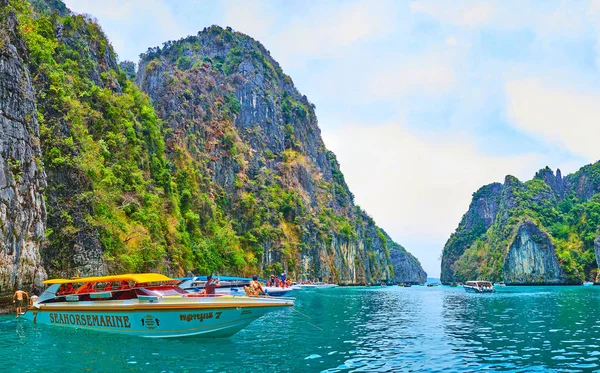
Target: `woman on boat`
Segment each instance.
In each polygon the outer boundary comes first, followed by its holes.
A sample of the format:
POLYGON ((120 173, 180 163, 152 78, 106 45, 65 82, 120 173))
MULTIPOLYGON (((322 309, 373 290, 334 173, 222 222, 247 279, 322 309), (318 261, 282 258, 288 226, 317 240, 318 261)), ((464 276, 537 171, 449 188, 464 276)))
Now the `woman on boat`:
POLYGON ((262 286, 258 280, 257 274, 252 277, 252 281, 250 283, 250 287, 253 293, 257 294, 258 295, 265 295, 265 292, 262 286))

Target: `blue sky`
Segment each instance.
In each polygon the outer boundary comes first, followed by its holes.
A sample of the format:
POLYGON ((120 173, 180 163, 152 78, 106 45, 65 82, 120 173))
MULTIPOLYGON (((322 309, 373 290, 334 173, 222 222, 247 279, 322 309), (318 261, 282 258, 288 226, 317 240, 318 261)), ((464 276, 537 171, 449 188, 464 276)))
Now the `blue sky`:
POLYGON ((302 92, 315 104, 323 137, 328 147, 336 153, 356 200, 393 238, 418 257, 430 276, 439 276, 441 248, 468 208, 472 193, 484 184, 503 180, 507 173, 526 181, 544 166, 560 167, 564 174, 599 159, 600 115, 600 0, 580 1, 313 1, 225 1, 221 2, 149 0, 65 0, 71 10, 96 16, 122 60, 136 60, 148 48, 195 33, 212 24, 231 27, 262 42, 302 92))

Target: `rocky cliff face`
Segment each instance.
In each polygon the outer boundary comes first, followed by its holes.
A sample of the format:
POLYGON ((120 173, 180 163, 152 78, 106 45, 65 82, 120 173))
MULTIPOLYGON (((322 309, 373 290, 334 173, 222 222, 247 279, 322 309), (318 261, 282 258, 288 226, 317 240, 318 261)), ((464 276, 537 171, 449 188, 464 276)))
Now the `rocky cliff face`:
MULTIPOLYGON (((213 26, 193 36, 148 51, 140 60, 136 83, 151 97, 160 116, 170 129, 166 144, 173 160, 181 159, 181 153, 185 153, 202 173, 211 179, 205 181, 210 200, 223 193, 230 197, 227 206, 222 206, 223 213, 235 221, 232 228, 237 236, 251 235, 256 240, 247 247, 257 253, 263 268, 271 269, 279 263, 302 278, 325 278, 353 284, 392 277, 389 249, 391 242, 365 213, 353 205, 353 197, 346 184, 334 155, 326 149, 321 138, 313 105, 297 91, 292 82, 262 45, 246 35, 213 26), (243 206, 245 197, 252 199, 265 214, 258 219, 246 219, 243 206), (272 210, 280 193, 287 194, 294 202, 284 211, 272 210), (261 226, 273 226, 276 234, 266 234, 261 226), (267 195, 261 191, 269 188, 278 192, 267 195)), ((421 270, 417 260, 405 258, 396 269, 399 273, 421 270)), ((398 251, 397 256, 404 259, 406 253, 398 251)))
POLYGON ((527 285, 561 284, 566 283, 567 279, 563 272, 557 259, 553 244, 549 235, 541 230, 533 221, 527 220, 519 225, 515 236, 504 261, 502 277, 506 284, 510 285, 529 284, 527 285))
POLYGON ((483 187, 473 194, 473 200, 467 212, 462 219, 456 233, 452 234, 445 246, 442 260, 441 283, 447 283, 456 282, 460 280, 455 276, 453 268, 454 261, 462 256, 465 250, 473 244, 475 240, 487 231, 495 220, 500 204, 500 200, 502 192, 502 184, 498 183, 494 183, 483 187))
POLYGON ((453 281, 463 281, 479 278, 516 284, 563 284, 580 283, 586 280, 595 280, 598 266, 596 260, 598 228, 600 223, 600 162, 583 167, 576 173, 563 177, 558 169, 556 174, 548 168, 540 170, 533 179, 524 183, 511 176, 506 177, 504 184, 493 184, 483 188, 475 194, 469 210, 454 233, 446 243, 442 259, 442 281, 446 283, 453 281), (478 229, 474 229, 468 221, 479 221, 478 229), (484 193, 483 200, 480 191, 493 189, 494 193, 484 193))
POLYGON ((417 258, 405 250, 405 248, 395 242, 391 242, 390 247, 390 257, 392 264, 394 267, 394 272, 393 283, 424 284, 427 280, 427 274, 421 266, 417 258))
MULTIPOLYGON (((297 278, 316 278, 356 284, 392 278, 394 270, 389 253, 396 244, 354 202, 335 157, 323 144, 312 104, 297 89, 261 44, 246 36, 213 26, 195 36, 151 50, 143 57, 137 75, 131 63, 118 64, 111 46, 100 27, 91 17, 71 14, 60 0, 35 0, 31 2, 3 2, 0 83, 2 137, 0 141, 0 245, 7 284, 18 282, 18 278, 38 276, 80 276, 130 271, 157 271, 176 276, 193 271, 200 273, 263 274, 285 270, 297 278), (132 77, 152 97, 153 103, 131 82, 132 77)), ((397 272, 417 278, 423 275, 417 260, 400 249, 397 272)))
POLYGON ((0 290, 11 290, 25 283, 38 282, 46 276, 44 270, 40 265, 40 249, 44 236, 46 214, 43 196, 45 185, 45 177, 41 162, 39 132, 33 86, 26 64, 28 55, 17 26, 16 16, 5 0, 0 0, 0 290))

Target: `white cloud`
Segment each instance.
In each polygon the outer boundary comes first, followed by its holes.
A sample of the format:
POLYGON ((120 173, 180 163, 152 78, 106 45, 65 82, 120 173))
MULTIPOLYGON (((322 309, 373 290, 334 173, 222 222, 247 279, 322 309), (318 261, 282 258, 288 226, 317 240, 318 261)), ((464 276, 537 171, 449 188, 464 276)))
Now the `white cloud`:
POLYGON ((278 32, 274 40, 274 48, 288 64, 294 63, 301 64, 309 59, 340 57, 340 51, 349 46, 361 41, 377 38, 392 33, 396 28, 394 17, 395 3, 386 1, 375 3, 365 0, 352 2, 345 2, 331 6, 314 7, 305 15, 294 18, 278 32))
POLYGON ((149 47, 153 47, 159 45, 163 42, 187 36, 184 26, 181 21, 174 16, 169 6, 163 0, 132 0, 128 1, 112 0, 99 1, 93 0, 65 0, 66 5, 74 12, 91 14, 98 19, 101 26, 109 36, 113 45, 122 59, 131 59, 137 63, 137 54, 145 51, 149 47))
POLYGON ((495 9, 494 4, 484 2, 464 1, 459 3, 455 2, 448 2, 424 0, 411 2, 410 7, 413 13, 422 13, 439 20, 443 23, 453 24, 458 26, 477 27, 488 23, 494 15, 495 9))
POLYGON ((430 247, 426 248, 406 246, 408 250, 421 259, 424 265, 434 274, 439 270, 438 258, 445 242, 457 226, 462 216, 468 208, 472 193, 482 186, 495 181, 501 182, 508 173, 523 179, 530 179, 536 170, 544 166, 542 157, 535 154, 527 154, 516 156, 491 156, 476 147, 476 141, 464 134, 436 133, 417 134, 395 123, 373 126, 368 124, 350 125, 334 130, 324 130, 323 136, 328 147, 336 153, 347 181, 355 197, 356 202, 373 216, 376 222, 387 231, 394 234, 393 238, 401 243, 427 241, 430 247), (432 247, 438 248, 432 254, 432 247), (421 254, 421 249, 428 251, 421 254))
POLYGON ((222 25, 231 27, 237 31, 244 33, 260 41, 270 39, 272 29, 278 16, 274 12, 274 5, 268 2, 229 1, 225 3, 225 10, 222 25))
POLYGON ((446 39, 446 43, 448 46, 452 46, 452 47, 457 45, 457 41, 455 37, 453 36, 451 36, 446 39))
POLYGON ((401 63, 392 70, 376 72, 371 75, 366 75, 368 90, 369 94, 368 99, 378 99, 394 100, 405 96, 424 93, 431 95, 439 95, 447 92, 456 81, 455 74, 451 66, 442 64, 433 60, 419 59, 405 63, 401 63))
POLYGON ((550 144, 557 145, 573 153, 582 156, 591 161, 600 158, 600 151, 598 147, 598 138, 600 138, 600 92, 583 92, 579 89, 553 86, 535 79, 509 81, 505 86, 508 113, 515 126, 529 134, 540 137, 550 144))

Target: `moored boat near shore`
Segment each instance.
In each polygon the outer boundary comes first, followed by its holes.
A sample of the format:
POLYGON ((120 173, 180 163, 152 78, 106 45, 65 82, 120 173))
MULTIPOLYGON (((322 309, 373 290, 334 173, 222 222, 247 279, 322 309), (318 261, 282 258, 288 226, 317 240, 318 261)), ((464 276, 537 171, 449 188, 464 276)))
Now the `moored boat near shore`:
POLYGON ((230 295, 221 295, 209 296, 188 293, 176 286, 177 281, 162 275, 149 273, 70 279, 59 279, 44 281, 49 287, 22 317, 35 323, 87 329, 98 331, 150 337, 177 337, 199 335, 210 337, 229 337, 269 311, 286 308, 294 305, 294 298, 253 297, 230 295), (71 284, 82 284, 74 289, 71 284))

